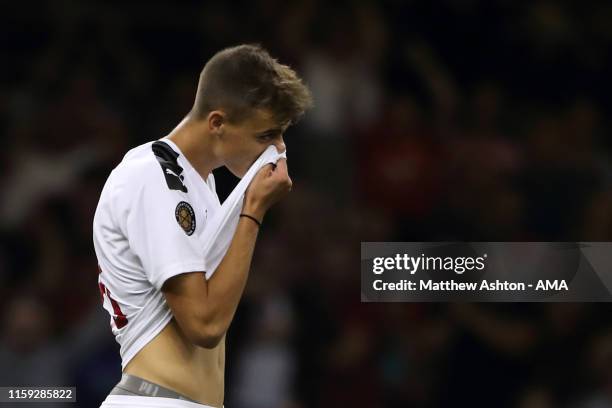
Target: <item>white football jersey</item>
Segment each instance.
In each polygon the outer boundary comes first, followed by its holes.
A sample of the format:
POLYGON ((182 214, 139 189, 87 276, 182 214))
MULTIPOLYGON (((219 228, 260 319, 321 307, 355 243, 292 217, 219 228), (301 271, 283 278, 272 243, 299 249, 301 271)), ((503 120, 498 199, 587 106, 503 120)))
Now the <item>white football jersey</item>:
POLYGON ((111 328, 120 346, 123 367, 168 324, 173 316, 161 291, 163 283, 171 277, 183 273, 204 270, 202 233, 207 221, 220 207, 213 175, 204 180, 190 164, 174 143, 167 138, 141 145, 129 151, 118 166, 112 171, 102 191, 93 221, 93 240, 99 266, 99 284, 104 306, 111 316, 111 328))

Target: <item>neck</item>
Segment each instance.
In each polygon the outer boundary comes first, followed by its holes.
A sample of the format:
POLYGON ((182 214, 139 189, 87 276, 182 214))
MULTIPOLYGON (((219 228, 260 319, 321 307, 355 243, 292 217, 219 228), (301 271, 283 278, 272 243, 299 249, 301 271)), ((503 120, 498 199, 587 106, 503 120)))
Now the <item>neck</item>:
POLYGON ((185 157, 205 181, 213 169, 221 166, 218 159, 214 153, 212 137, 201 123, 192 118, 188 115, 169 133, 168 138, 177 145, 185 157))

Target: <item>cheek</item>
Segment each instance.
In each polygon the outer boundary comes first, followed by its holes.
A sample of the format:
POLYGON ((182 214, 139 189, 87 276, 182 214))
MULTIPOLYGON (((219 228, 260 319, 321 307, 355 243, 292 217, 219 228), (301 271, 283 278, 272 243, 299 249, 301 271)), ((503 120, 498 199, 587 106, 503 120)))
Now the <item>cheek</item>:
POLYGON ((246 145, 243 144, 241 145, 234 146, 233 153, 234 160, 235 160, 239 162, 243 162, 247 160, 251 157, 253 153, 253 149, 246 145))
POLYGON ((238 140, 234 149, 234 153, 242 159, 248 159, 257 154, 261 149, 261 145, 255 141, 242 139, 239 142, 238 140))
POLYGON ((224 138, 224 155, 227 163, 233 165, 233 167, 244 167, 246 163, 252 163, 266 147, 257 141, 251 134, 245 135, 238 132, 232 132, 228 131, 224 138))
POLYGON ((248 147, 243 144, 236 143, 227 146, 226 153, 226 162, 230 165, 237 170, 245 166, 245 163, 249 161, 252 154, 248 147))

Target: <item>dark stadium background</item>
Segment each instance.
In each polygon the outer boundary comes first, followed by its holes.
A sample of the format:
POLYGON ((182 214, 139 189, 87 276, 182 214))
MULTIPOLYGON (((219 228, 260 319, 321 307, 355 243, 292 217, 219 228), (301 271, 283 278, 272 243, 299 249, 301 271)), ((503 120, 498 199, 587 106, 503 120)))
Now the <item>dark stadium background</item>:
MULTIPOLYGON (((317 108, 285 135, 295 191, 268 214, 260 237, 248 287, 228 337, 226 407, 265 408, 338 407, 569 407, 600 408, 612 406, 612 317, 609 304, 360 304, 359 241, 425 241, 448 240, 513 241, 604 241, 612 239, 611 140, 610 136, 612 3, 603 1, 374 1, 342 2, 261 0, 229 2, 140 2, 62 0, 51 2, 3 2, 1 7, 0 176, 0 385, 76 385, 79 407, 96 407, 121 375, 118 349, 100 303, 91 228, 93 213, 105 178, 129 148, 166 135, 191 107, 199 71, 210 56, 223 47, 245 42, 259 42, 282 61, 294 66, 311 86, 317 108)), ((216 175, 222 196, 236 180, 221 170, 216 175)))

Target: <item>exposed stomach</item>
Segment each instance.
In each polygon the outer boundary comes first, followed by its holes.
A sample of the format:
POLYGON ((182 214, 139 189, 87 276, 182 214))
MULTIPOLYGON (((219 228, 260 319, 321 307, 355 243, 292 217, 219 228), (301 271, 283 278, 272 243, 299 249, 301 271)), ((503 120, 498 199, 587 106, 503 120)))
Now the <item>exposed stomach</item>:
POLYGON ((175 391, 200 403, 217 407, 222 407, 224 398, 225 345, 225 335, 215 348, 208 349, 194 345, 188 340, 174 319, 172 319, 169 324, 128 363, 123 372, 137 376, 175 391))

